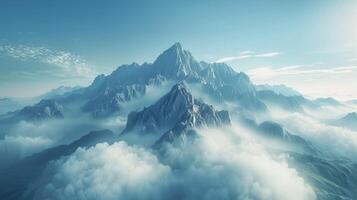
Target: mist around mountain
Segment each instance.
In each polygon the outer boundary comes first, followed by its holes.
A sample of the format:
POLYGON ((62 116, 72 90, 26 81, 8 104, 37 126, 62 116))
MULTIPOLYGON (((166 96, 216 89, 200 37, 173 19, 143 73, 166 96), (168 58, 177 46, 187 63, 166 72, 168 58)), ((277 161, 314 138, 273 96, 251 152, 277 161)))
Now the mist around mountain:
POLYGON ((330 122, 331 124, 336 126, 343 127, 347 128, 351 130, 357 131, 357 112, 353 112, 349 113, 340 118, 331 120, 330 122))
POLYGON ((22 107, 19 103, 9 98, 1 98, 0 101, 0 114, 2 114, 6 113, 10 111, 16 110, 22 107))
POLYGON ((36 100, 32 98, 19 98, 7 97, 3 97, 5 98, 0 98, 0 115, 17 110, 18 110, 24 107, 25 106, 33 104, 37 101, 36 100))
POLYGON ((302 94, 296 90, 287 86, 282 84, 278 85, 274 85, 264 84, 262 85, 257 85, 255 86, 258 91, 262 91, 266 90, 273 91, 275 93, 279 95, 288 96, 302 96, 302 94))
POLYGON ((244 72, 235 72, 228 64, 197 61, 189 51, 183 49, 180 43, 176 43, 157 57, 153 63, 121 65, 110 74, 97 76, 89 86, 78 88, 60 88, 46 95, 39 101, 0 116, 0 167, 1 171, 0 190, 0 199, 189 199, 255 199, 259 200, 272 199, 276 200, 343 199, 353 200, 357 198, 357 132, 346 124, 337 126, 326 121, 326 116, 336 119, 344 115, 342 121, 354 120, 353 108, 331 98, 311 100, 292 89, 285 86, 255 86, 244 72))
POLYGON ((44 99, 52 99, 57 97, 64 96, 74 90, 81 88, 80 86, 71 87, 69 86, 61 86, 59 87, 51 90, 41 95, 32 97, 8 97, 0 98, 0 115, 5 114, 9 112, 11 112, 22 109, 23 107, 32 105, 37 103, 44 99))

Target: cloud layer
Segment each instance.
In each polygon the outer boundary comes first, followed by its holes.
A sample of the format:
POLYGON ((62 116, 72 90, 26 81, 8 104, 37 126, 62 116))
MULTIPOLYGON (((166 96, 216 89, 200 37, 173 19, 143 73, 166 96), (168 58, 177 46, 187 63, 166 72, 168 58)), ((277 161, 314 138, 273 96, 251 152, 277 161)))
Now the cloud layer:
MULTIPOLYGON (((287 113, 283 114, 279 113, 280 114, 274 114, 274 120, 278 122, 291 132, 295 134, 299 135, 304 138, 311 142, 322 151, 325 155, 340 158, 348 158, 352 160, 357 161, 357 132, 345 128, 333 126, 323 123, 324 119, 320 121, 318 118, 299 113, 287 113)), ((324 118, 323 114, 320 115, 324 118)))
POLYGON ((181 148, 167 146, 167 152, 158 158, 152 151, 135 146, 129 146, 123 142, 119 142, 112 145, 100 144, 87 150, 79 149, 72 155, 51 164, 45 176, 49 178, 36 195, 36 199, 160 199, 243 199, 286 200, 315 199, 315 194, 312 189, 303 179, 298 176, 296 171, 288 166, 284 160, 284 155, 273 158, 266 152, 262 146, 253 142, 242 142, 236 133, 219 130, 203 130, 202 139, 181 148))

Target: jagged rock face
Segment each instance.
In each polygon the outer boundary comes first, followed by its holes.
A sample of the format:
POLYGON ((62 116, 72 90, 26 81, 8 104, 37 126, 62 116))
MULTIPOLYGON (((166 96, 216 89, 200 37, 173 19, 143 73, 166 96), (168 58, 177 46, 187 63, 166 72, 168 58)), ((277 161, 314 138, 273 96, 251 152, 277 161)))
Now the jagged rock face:
POLYGON ((37 104, 33 106, 27 106, 18 112, 15 116, 22 119, 29 120, 37 120, 53 118, 63 118, 64 107, 56 101, 52 99, 48 99, 50 100, 42 100, 37 104))
POLYGON ((69 105, 74 102, 83 103, 82 110, 90 113, 95 117, 104 117, 115 113, 120 110, 122 103, 140 97, 146 93, 146 88, 149 84, 158 86, 162 85, 164 81, 173 82, 184 82, 200 84, 205 88, 204 92, 208 93, 214 98, 220 102, 231 101, 236 103, 244 109, 264 111, 266 107, 258 98, 254 87, 246 74, 236 72, 230 67, 223 63, 211 63, 199 62, 193 57, 189 51, 183 50, 178 42, 162 53, 152 64, 146 63, 140 65, 136 63, 125 65, 119 67, 109 75, 98 75, 89 87, 75 89, 60 96, 56 96, 56 100, 62 104, 69 105))
POLYGON ((160 74, 171 79, 179 79, 181 80, 187 78, 199 78, 199 72, 202 71, 202 67, 199 62, 194 59, 190 52, 183 50, 181 44, 177 43, 170 48, 165 51, 157 58, 153 64, 153 69, 156 74, 160 74))
POLYGON ((135 98, 139 97, 145 93, 146 89, 145 85, 134 84, 134 85, 123 86, 119 86, 115 88, 111 88, 109 87, 102 91, 102 94, 98 94, 95 98, 90 100, 83 106, 82 110, 91 112, 94 117, 102 117, 107 116, 121 110, 121 103, 130 101, 135 98))
POLYGON ((183 84, 177 84, 171 89, 172 90, 153 105, 139 112, 133 112, 129 114, 127 125, 123 133, 134 131, 142 133, 149 133, 164 132, 180 125, 188 127, 217 126, 230 123, 229 115, 227 111, 216 111, 213 107, 208 105, 193 98, 193 97, 187 90, 183 84))
MULTIPOLYGON (((183 50, 180 44, 178 42, 165 51, 151 64, 145 63, 141 65, 134 63, 130 65, 124 65, 120 67, 111 74, 107 76, 102 75, 98 76, 87 90, 86 94, 90 99, 85 107, 84 111, 91 112, 95 116, 102 116, 102 113, 107 114, 113 113, 110 109, 119 110, 121 101, 116 98, 117 92, 121 96, 122 90, 118 90, 117 88, 135 85, 140 85, 143 87, 149 85, 160 85, 165 81, 171 81, 178 82, 183 81, 202 84, 206 87, 208 92, 215 98, 220 101, 234 101, 246 109, 259 110, 265 110, 265 106, 257 97, 254 86, 250 81, 248 76, 243 73, 237 73, 230 67, 223 63, 206 63, 196 61, 189 51, 183 50), (105 94, 107 90, 111 91, 110 95, 105 94)), ((132 96, 127 96, 126 99, 132 99, 144 94, 146 92, 141 90, 132 96)))

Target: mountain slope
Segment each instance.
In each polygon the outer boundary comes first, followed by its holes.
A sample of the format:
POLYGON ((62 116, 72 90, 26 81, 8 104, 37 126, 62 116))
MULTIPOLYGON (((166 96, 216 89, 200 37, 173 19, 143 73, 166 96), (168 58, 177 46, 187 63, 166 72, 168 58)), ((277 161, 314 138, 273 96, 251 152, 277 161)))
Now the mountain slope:
POLYGON ((11 111, 17 110, 22 108, 22 105, 20 103, 13 99, 9 98, 0 98, 0 115, 3 114, 4 114, 11 111))
POLYGON ((283 95, 288 97, 291 96, 302 96, 302 94, 292 88, 289 87, 281 84, 279 85, 274 85, 264 84, 262 85, 257 85, 255 86, 258 91, 263 91, 267 90, 272 91, 277 94, 279 95, 283 95))
POLYGON ((180 43, 176 43, 171 47, 163 52, 153 63, 145 63, 141 65, 134 63, 128 65, 124 65, 119 67, 109 75, 98 75, 90 86, 73 91, 73 94, 61 100, 64 101, 77 98, 82 99, 85 103, 81 110, 94 114, 92 116, 105 116, 120 112, 121 104, 146 94, 146 87, 149 85, 160 85, 165 81, 169 81, 175 83, 184 81, 190 83, 196 83, 202 85, 208 93, 212 94, 212 97, 221 102, 228 101, 233 102, 248 110, 256 110, 263 111, 267 108, 258 98, 254 86, 247 75, 243 73, 237 73, 230 67, 223 63, 211 63, 199 62, 192 56, 190 52, 183 49, 180 43))
POLYGON ((27 106, 20 110, 13 112, 8 113, 0 116, 0 120, 4 122, 14 122, 22 120, 31 121, 45 120, 46 119, 64 118, 64 115, 65 107, 55 99, 45 99, 40 101, 40 102, 36 104, 31 106, 27 106))
POLYGON ((227 111, 216 111, 213 107, 195 99, 187 90, 184 84, 180 83, 173 86, 170 92, 157 101, 156 103, 146 108, 139 112, 133 112, 129 114, 126 127, 123 132, 123 134, 128 134, 131 132, 135 132, 141 134, 155 134, 164 138, 169 137, 168 135, 174 132, 178 134, 182 134, 182 130, 206 126, 220 126, 230 124, 230 119, 227 111))
POLYGON ((357 113, 355 112, 351 112, 339 119, 335 120, 334 120, 330 123, 337 126, 339 126, 351 129, 352 130, 357 130, 357 113))

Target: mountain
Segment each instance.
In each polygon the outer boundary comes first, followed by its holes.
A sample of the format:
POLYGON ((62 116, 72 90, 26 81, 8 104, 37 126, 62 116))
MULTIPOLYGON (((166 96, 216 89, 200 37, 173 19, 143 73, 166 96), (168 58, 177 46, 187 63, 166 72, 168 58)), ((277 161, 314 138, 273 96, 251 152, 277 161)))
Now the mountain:
POLYGON ((339 119, 335 120, 334 119, 331 123, 334 125, 335 125, 351 129, 352 130, 356 130, 357 132, 357 113, 355 112, 351 112, 339 119))
POLYGON ((2 114, 12 111, 20 109, 23 106, 20 103, 15 100, 14 100, 10 98, 1 98, 0 101, 0 114, 2 114))
POLYGON ((328 98, 318 98, 314 100, 314 103, 321 105, 337 106, 340 106, 344 104, 342 104, 338 101, 335 99, 331 97, 326 97, 328 98))
POLYGON ((49 119, 60 118, 64 118, 64 113, 65 107, 57 101, 53 99, 45 99, 43 100, 42 100, 38 103, 32 106, 27 106, 20 110, 2 115, 0 116, 0 120, 3 121, 10 122, 24 120, 31 121, 35 121, 49 119))
POLYGON ((303 95, 294 89, 289 87, 282 84, 278 85, 274 85, 264 84, 262 85, 257 85, 255 86, 257 90, 257 91, 261 91, 268 90, 272 91, 278 95, 281 95, 289 97, 290 96, 301 96, 303 95))
POLYGON ((164 82, 169 82, 173 84, 180 82, 190 83, 199 85, 205 93, 209 94, 212 99, 218 103, 230 102, 239 107, 243 110, 255 112, 257 111, 262 112, 266 111, 266 107, 262 101, 258 98, 256 90, 254 86, 247 75, 241 72, 236 72, 229 66, 223 63, 209 63, 197 61, 189 51, 183 49, 180 43, 176 43, 166 50, 157 57, 153 63, 148 63, 140 64, 134 63, 120 66, 109 75, 98 75, 91 84, 87 87, 80 88, 60 87, 42 96, 42 98, 48 98, 53 99, 58 103, 70 109, 78 109, 86 113, 90 113, 94 117, 105 117, 117 114, 127 114, 122 112, 125 103, 141 97, 147 93, 147 87, 152 86, 161 86, 164 82))
POLYGON ((270 90, 262 90, 257 92, 259 99, 268 105, 273 105, 277 107, 279 107, 285 110, 292 111, 303 111, 303 105, 309 102, 308 101, 308 100, 301 96, 286 96, 279 94, 276 93, 270 90))
POLYGON ((37 179, 42 173, 45 168, 49 162, 71 154, 81 147, 86 148, 96 145, 98 143, 106 142, 111 144, 118 140, 117 136, 109 130, 103 130, 99 131, 91 131, 90 133, 67 145, 62 145, 48 149, 23 159, 7 169, 0 171, 0 199, 8 200, 13 199, 31 199, 35 189, 29 187, 29 183, 37 179))
POLYGON ((258 126, 258 132, 262 134, 265 137, 269 139, 273 139, 278 140, 287 144, 291 146, 295 152, 300 152, 312 154, 316 154, 319 153, 316 148, 312 147, 314 146, 301 137, 293 134, 288 131, 287 131, 279 124, 275 122, 269 121, 265 121, 258 126))
POLYGON ((97 95, 88 101, 81 109, 86 112, 91 112, 94 117, 103 117, 108 116, 112 114, 121 110, 122 109, 121 104, 132 100, 141 96, 145 93, 146 89, 146 85, 132 84, 134 85, 121 86, 119 85, 113 88, 108 87, 104 90, 98 91, 97 95))
POLYGON ((141 134, 155 134, 162 137, 158 141, 170 141, 184 133, 186 130, 190 130, 194 128, 209 126, 216 126, 214 127, 230 124, 230 118, 227 111, 216 111, 213 107, 202 102, 194 98, 187 89, 184 84, 180 83, 174 85, 169 93, 165 95, 154 104, 138 112, 134 111, 129 114, 126 127, 122 134, 128 134, 131 132, 135 132, 141 134))
POLYGON ((61 86, 59 87, 54 89, 39 96, 34 97, 14 98, 13 97, 9 98, 0 98, 0 115, 9 112, 13 112, 17 110, 19 110, 25 107, 26 106, 28 106, 45 99, 52 99, 63 98, 67 95, 70 95, 72 91, 73 91, 77 90, 81 88, 80 86, 71 87, 67 86, 61 86))
POLYGON ((64 96, 75 90, 82 88, 79 86, 69 87, 71 86, 60 86, 60 87, 53 89, 49 91, 44 94, 37 97, 37 99, 52 99, 57 97, 64 96))
POLYGON ((277 149, 281 148, 280 151, 292 151, 316 155, 320 153, 311 143, 303 138, 288 131, 281 125, 275 122, 271 121, 264 121, 259 124, 254 120, 247 118, 243 116, 239 116, 239 121, 246 127, 252 130, 264 139, 264 143, 268 146, 272 146, 277 149), (275 142, 279 142, 278 146, 275 146, 275 142))
POLYGON ((148 85, 154 85, 160 86, 166 81, 175 83, 183 81, 189 83, 193 83, 201 85, 205 92, 209 93, 217 101, 221 103, 228 101, 236 104, 247 110, 258 111, 265 111, 265 105, 258 99, 255 88, 246 74, 236 72, 230 67, 223 63, 210 63, 200 62, 196 60, 189 51, 183 49, 180 43, 176 43, 157 57, 153 63, 145 63, 140 65, 136 63, 125 65, 119 67, 109 75, 101 75, 97 76, 90 86, 72 91, 71 95, 61 98, 61 102, 70 102, 78 99, 84 102, 82 107, 82 111, 91 113, 95 117, 105 117, 116 113, 120 113, 122 104, 145 95, 148 85))
POLYGON ((321 158, 311 155, 289 152, 288 162, 290 166, 294 166, 300 173, 302 178, 308 182, 313 187, 318 200, 352 200, 357 199, 357 163, 349 160, 337 160, 321 158))
POLYGON ((180 80, 187 79, 199 79, 200 77, 199 73, 203 70, 203 66, 197 61, 193 57, 190 52, 183 49, 180 43, 175 43, 174 45, 165 51, 155 60, 153 64, 154 68, 153 73, 155 74, 159 74, 164 77, 168 79, 176 79, 180 80))

